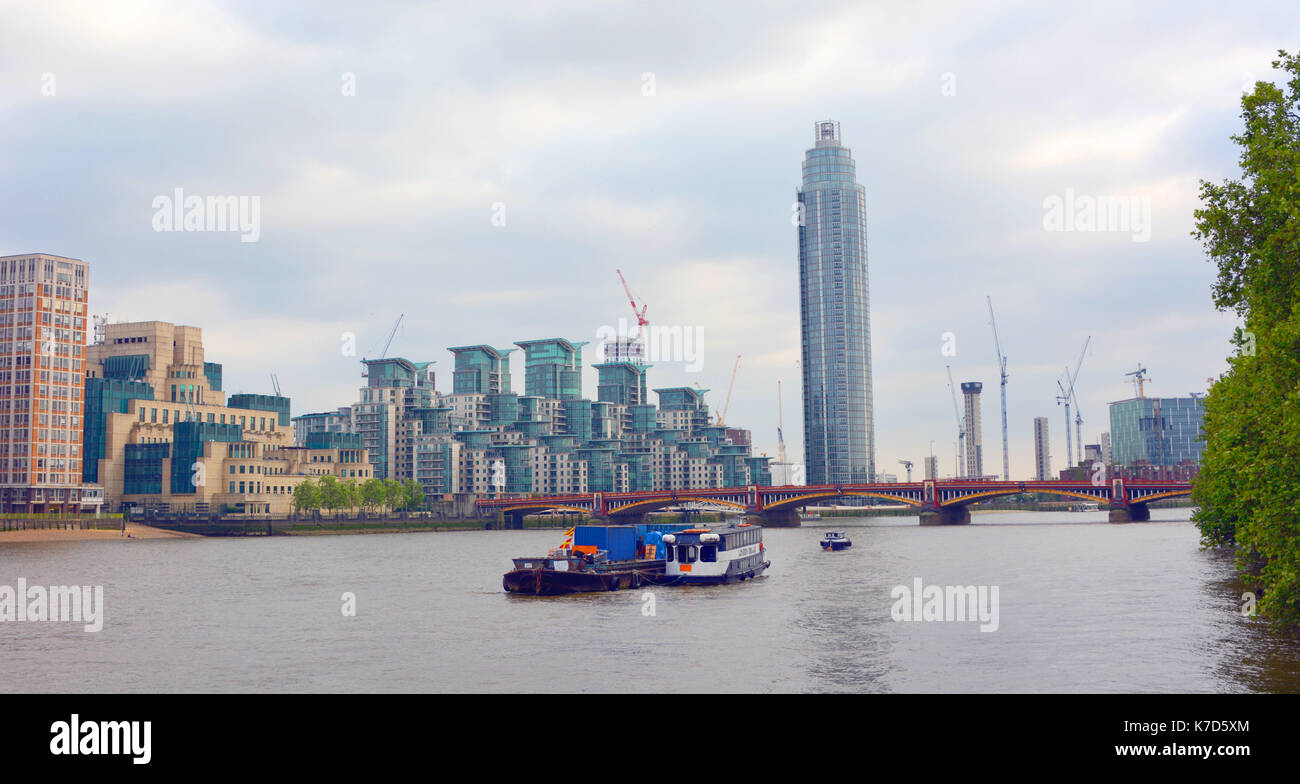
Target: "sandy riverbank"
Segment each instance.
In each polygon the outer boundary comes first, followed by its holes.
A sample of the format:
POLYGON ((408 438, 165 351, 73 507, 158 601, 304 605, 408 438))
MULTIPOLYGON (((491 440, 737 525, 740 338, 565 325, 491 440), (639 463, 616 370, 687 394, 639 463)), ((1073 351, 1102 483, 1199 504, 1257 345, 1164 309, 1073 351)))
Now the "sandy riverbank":
POLYGON ((13 542, 49 542, 99 540, 152 539, 187 538, 204 538, 195 534, 177 532, 131 523, 127 523, 125 536, 120 529, 45 529, 8 531, 0 531, 0 545, 13 542))

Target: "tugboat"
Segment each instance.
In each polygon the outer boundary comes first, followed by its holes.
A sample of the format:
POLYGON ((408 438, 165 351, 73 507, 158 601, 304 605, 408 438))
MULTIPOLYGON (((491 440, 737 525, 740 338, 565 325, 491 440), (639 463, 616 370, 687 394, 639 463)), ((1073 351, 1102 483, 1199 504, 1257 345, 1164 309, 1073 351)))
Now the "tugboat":
POLYGON ((503 576, 503 587, 506 592, 536 595, 554 595, 638 588, 664 572, 664 560, 659 548, 661 533, 650 526, 576 526, 566 532, 568 538, 560 547, 552 550, 546 556, 513 558, 514 568, 503 576))
POLYGON ((852 543, 844 533, 831 531, 826 533, 820 542, 820 546, 825 550, 830 551, 839 551, 851 547, 852 543))
POLYGON ((665 561, 658 559, 639 559, 624 561, 608 561, 599 553, 586 553, 576 550, 559 550, 545 557, 513 559, 515 568, 503 576, 503 587, 506 592, 536 595, 548 595, 619 590, 639 587, 650 582, 648 578, 663 574, 665 561))
POLYGON ((715 529, 705 528, 693 528, 663 535, 665 561, 663 574, 649 578, 660 585, 697 584, 718 584, 736 582, 756 577, 772 564, 764 558, 763 527, 743 523, 715 529))

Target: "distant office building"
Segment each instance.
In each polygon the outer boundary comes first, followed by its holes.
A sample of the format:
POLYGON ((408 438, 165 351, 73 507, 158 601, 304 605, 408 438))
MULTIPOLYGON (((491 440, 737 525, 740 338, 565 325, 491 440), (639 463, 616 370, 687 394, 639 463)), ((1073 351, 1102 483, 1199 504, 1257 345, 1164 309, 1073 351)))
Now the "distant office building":
POLYGON ((938 478, 937 456, 929 456, 924 458, 924 478, 927 480, 934 480, 938 478))
POLYGON ((43 252, 0 257, 0 511, 26 513, 75 512, 98 507, 101 490, 92 483, 83 486, 83 429, 81 425, 87 323, 88 263, 43 252))
POLYGON ((499 350, 485 345, 448 348, 454 357, 453 378, 453 394, 511 392, 511 385, 509 365, 509 355, 514 349, 499 350))
POLYGON ((982 382, 962 382, 961 387, 964 400, 965 414, 965 475, 969 477, 983 477, 982 462, 982 439, 981 402, 982 382))
POLYGON ((1049 429, 1048 417, 1035 417, 1034 421, 1035 471, 1035 478, 1040 481, 1045 481, 1051 479, 1051 467, 1049 429))
POLYGON ((1104 431, 1099 438, 1101 450, 1101 457, 1104 464, 1111 465, 1113 456, 1110 433, 1104 431))
POLYGON ((1100 444, 1088 444, 1084 446, 1084 463, 1089 465, 1093 463, 1102 461, 1102 453, 1100 444))
POLYGON ((1202 396, 1194 395, 1184 398, 1162 398, 1140 397, 1111 403, 1109 407, 1111 444, 1113 464, 1130 465, 1143 462, 1156 466, 1173 466, 1185 462, 1199 463, 1203 444, 1200 440, 1204 405, 1202 396))
POLYGON ((291 422, 294 429, 294 440, 296 446, 305 446, 309 435, 315 433, 352 433, 351 410, 349 406, 342 406, 335 411, 303 414, 292 418, 291 422))
POLYGON ((876 474, 874 416, 873 412, 865 189, 856 179, 855 166, 850 150, 841 144, 839 123, 828 121, 815 123, 815 146, 806 152, 801 189, 797 192, 805 458, 809 485, 871 481, 876 474))
POLYGON ((535 397, 560 400, 582 398, 582 359, 581 348, 586 342, 573 342, 563 339, 553 338, 549 339, 515 342, 525 353, 525 395, 535 397))

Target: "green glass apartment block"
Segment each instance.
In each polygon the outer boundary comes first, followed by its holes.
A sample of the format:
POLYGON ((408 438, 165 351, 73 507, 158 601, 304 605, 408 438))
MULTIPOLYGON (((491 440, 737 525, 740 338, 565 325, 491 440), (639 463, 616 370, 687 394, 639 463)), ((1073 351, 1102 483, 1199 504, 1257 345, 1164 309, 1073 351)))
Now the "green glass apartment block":
POLYGON ((428 367, 434 362, 413 362, 404 358, 385 358, 372 360, 363 360, 366 370, 365 376, 370 387, 396 388, 413 388, 420 385, 427 372, 428 367))
POLYGON ((124 494, 149 495, 158 495, 162 493, 162 462, 170 456, 171 444, 165 443, 128 444, 124 448, 124 494))
POLYGON ((593 402, 591 428, 593 436, 592 441, 611 437, 616 431, 616 420, 614 410, 614 404, 605 402, 593 402))
POLYGON ((676 388, 664 388, 654 390, 658 396, 660 408, 665 411, 687 410, 707 412, 707 405, 704 399, 704 394, 710 390, 690 387, 678 387, 676 388))
POLYGON ((581 348, 587 342, 574 342, 557 338, 516 342, 516 346, 525 350, 525 395, 561 400, 582 397, 582 371, 581 348))
POLYGON ((765 456, 744 458, 750 469, 750 484, 754 484, 768 486, 772 485, 772 480, 770 466, 770 458, 765 456))
POLYGON ((453 460, 453 446, 449 443, 423 443, 417 446, 416 478, 423 487, 427 498, 453 493, 450 467, 453 460))
POLYGON ((592 426, 593 422, 592 411, 592 402, 584 399, 562 401, 565 412, 565 434, 575 437, 582 443, 588 442, 593 438, 592 426))
POLYGON ((516 393, 503 393, 488 395, 489 417, 489 423, 495 427, 505 427, 513 424, 521 419, 522 399, 516 393))
POLYGON ((656 429, 657 425, 656 407, 652 405, 639 405, 630 407, 631 421, 630 430, 634 433, 649 433, 656 429))
POLYGON ((105 440, 108 413, 128 413, 128 400, 135 399, 153 400, 154 396, 152 387, 147 383, 110 378, 96 378, 85 379, 85 400, 83 424, 83 482, 91 484, 99 483, 98 461, 107 457, 105 453, 105 440))
POLYGON ((1113 463, 1120 465, 1132 465, 1140 460, 1156 465, 1172 466, 1186 461, 1199 462, 1203 446, 1202 437, 1203 398, 1196 396, 1181 398, 1135 398, 1111 403, 1109 409, 1112 456, 1113 463))
POLYGON ((597 401, 621 405, 638 405, 648 403, 646 373, 649 366, 630 363, 602 363, 594 366, 598 373, 597 401))
POLYGON ((219 363, 204 362, 204 373, 208 381, 209 387, 216 392, 222 390, 222 381, 223 365, 219 363))
POLYGON ((413 408, 407 412, 409 418, 420 423, 420 432, 425 435, 449 435, 451 431, 451 417, 453 409, 443 406, 413 408))
POLYGON ((453 392, 457 394, 466 393, 507 393, 512 391, 509 367, 509 356, 515 349, 500 350, 484 345, 447 348, 454 355, 453 383, 453 392))
MULTIPOLYGON (((204 444, 211 442, 238 443, 242 441, 242 429, 239 425, 190 421, 184 421, 173 426, 173 448, 170 483, 172 494, 191 494, 195 492, 195 481, 203 476, 195 474, 195 462, 204 455, 204 444)), ((212 481, 221 481, 222 477, 213 477, 212 481)))
POLYGON ((578 459, 585 460, 588 466, 588 491, 593 492, 614 492, 614 478, 613 469, 615 454, 614 448, 588 448, 575 449, 575 455, 578 459))
POLYGON ((499 448, 502 459, 505 465, 506 485, 503 492, 514 493, 527 493, 532 492, 532 462, 534 446, 530 445, 504 445, 499 448))
POLYGON ((241 394, 230 395, 227 403, 227 407, 251 410, 258 410, 272 412, 278 414, 278 425, 285 426, 290 426, 290 398, 282 396, 253 394, 241 394))
POLYGON ((103 378, 125 380, 137 380, 143 377, 150 369, 150 355, 144 354, 105 357, 103 361, 103 378))
POLYGON ((306 435, 303 446, 308 449, 350 449, 359 450, 364 448, 362 437, 355 433, 329 432, 313 432, 306 435))

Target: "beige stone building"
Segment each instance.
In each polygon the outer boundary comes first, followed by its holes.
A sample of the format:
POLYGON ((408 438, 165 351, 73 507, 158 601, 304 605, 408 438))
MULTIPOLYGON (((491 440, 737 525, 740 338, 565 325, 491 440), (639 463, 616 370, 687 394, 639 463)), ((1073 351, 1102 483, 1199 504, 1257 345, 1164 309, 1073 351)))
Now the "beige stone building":
POLYGON ((295 446, 287 398, 271 395, 233 395, 228 399, 222 388, 222 365, 206 361, 200 328, 153 321, 105 325, 103 340, 86 348, 87 438, 86 459, 96 461, 87 478, 103 486, 106 508, 114 512, 126 506, 172 512, 282 515, 292 510, 293 491, 305 478, 326 475, 363 481, 373 475, 369 457, 358 436, 342 433, 316 433, 305 446, 295 446))

